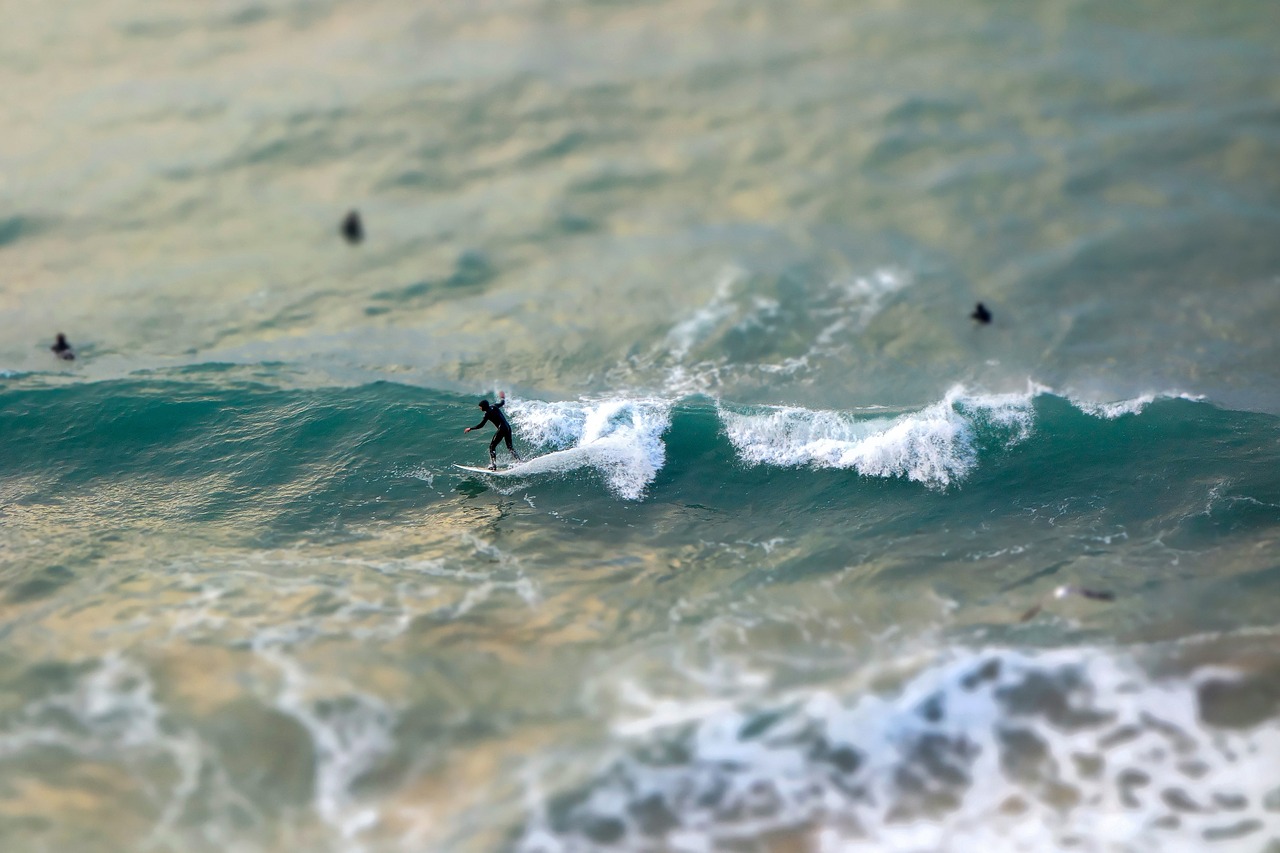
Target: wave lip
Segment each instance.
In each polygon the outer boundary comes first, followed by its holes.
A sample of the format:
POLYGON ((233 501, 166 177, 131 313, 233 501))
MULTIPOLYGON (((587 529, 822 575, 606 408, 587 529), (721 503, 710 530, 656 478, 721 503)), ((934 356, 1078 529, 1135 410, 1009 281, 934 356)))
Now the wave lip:
POLYGON ((721 419, 731 444, 744 462, 753 465, 853 469, 868 477, 901 477, 942 489, 965 477, 977 465, 977 436, 980 426, 1001 431, 1009 444, 1023 440, 1032 432, 1032 394, 969 395, 962 386, 956 386, 939 402, 921 410, 892 417, 859 418, 856 414, 780 406, 740 413, 721 407, 721 419))
POLYGON ((1141 414, 1145 408, 1157 400, 1178 399, 1199 402, 1204 400, 1205 396, 1175 391, 1168 391, 1159 393, 1149 392, 1130 399, 1103 402, 1090 400, 1071 395, 1066 398, 1075 407, 1086 414, 1108 420, 1113 420, 1124 416, 1141 414))
POLYGON ((524 469, 530 473, 563 472, 588 467, 596 470, 604 477, 611 491, 626 500, 640 500, 665 463, 666 451, 662 438, 670 425, 672 403, 657 399, 611 399, 600 401, 554 402, 529 401, 511 404, 511 416, 522 439, 543 449, 554 451, 554 455, 530 460, 524 469))

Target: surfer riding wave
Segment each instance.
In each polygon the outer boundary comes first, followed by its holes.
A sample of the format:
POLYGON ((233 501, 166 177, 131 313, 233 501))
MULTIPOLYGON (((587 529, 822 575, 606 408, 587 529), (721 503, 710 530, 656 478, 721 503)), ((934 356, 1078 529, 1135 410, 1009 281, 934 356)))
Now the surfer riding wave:
POLYGON ((484 415, 478 424, 464 429, 464 433, 481 428, 488 422, 492 423, 497 430, 489 445, 490 465, 490 470, 497 470, 496 455, 496 448, 499 442, 504 440, 507 448, 515 461, 521 461, 519 454, 514 450, 512 430, 501 409, 505 404, 505 391, 499 391, 499 402, 492 406, 486 398, 477 403, 484 415))

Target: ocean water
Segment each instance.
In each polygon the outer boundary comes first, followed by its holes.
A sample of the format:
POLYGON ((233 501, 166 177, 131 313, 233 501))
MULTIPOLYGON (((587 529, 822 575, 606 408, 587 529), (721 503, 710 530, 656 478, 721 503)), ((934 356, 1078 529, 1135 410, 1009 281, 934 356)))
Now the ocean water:
POLYGON ((0 2, 0 844, 4 851, 671 851, 1280 851, 1280 15, 1275 3, 1238 0, 951 2, 480 0, 476 2, 0 2), (519 476, 473 475, 492 431, 462 433, 503 390, 519 451, 536 460, 519 476), (366 238, 349 245, 338 226, 349 209, 361 212, 366 238), (48 351, 58 331, 76 348, 74 361, 48 351))

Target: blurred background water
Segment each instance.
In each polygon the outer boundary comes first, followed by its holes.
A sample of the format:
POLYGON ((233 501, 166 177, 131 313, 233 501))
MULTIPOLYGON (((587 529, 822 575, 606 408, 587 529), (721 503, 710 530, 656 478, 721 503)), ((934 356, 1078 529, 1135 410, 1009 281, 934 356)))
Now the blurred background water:
POLYGON ((390 2, 0 3, 0 840, 5 850, 403 850, 1280 850, 1280 560, 1280 403, 1276 329, 1280 322, 1280 13, 1267 2, 749 2, 390 2), (452 465, 484 463, 486 434, 461 434, 501 389, 523 455, 558 452, 523 477, 472 476, 452 465), (365 239, 344 241, 338 225, 354 208, 365 239), (48 351, 57 331, 68 335, 75 360, 48 351), (1064 588, 1106 591, 1113 602, 1054 592, 1064 588))

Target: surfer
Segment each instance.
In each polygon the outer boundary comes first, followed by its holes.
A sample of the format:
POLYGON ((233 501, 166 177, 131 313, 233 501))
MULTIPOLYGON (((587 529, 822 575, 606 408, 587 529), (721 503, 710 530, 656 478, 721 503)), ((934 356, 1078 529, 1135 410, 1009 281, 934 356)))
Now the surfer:
POLYGON ((345 239, 352 245, 360 243, 364 237, 364 230, 360 214, 354 209, 349 211, 341 224, 340 230, 345 239))
POLYGON ((982 302, 978 302, 970 317, 980 324, 989 324, 992 320, 992 314, 982 302))
POLYGON ((55 342, 50 348, 60 359, 67 360, 74 360, 76 356, 64 333, 57 333, 55 342))
POLYGON ((505 392, 499 391, 499 402, 495 405, 491 405, 487 399, 482 399, 477 406, 485 413, 480 423, 473 427, 464 428, 464 434, 483 427, 486 422, 491 422, 497 430, 489 445, 490 465, 490 470, 496 470, 496 448, 499 442, 505 440, 506 447, 516 461, 520 461, 522 457, 514 450, 512 438, 512 430, 501 409, 505 404, 505 392))

